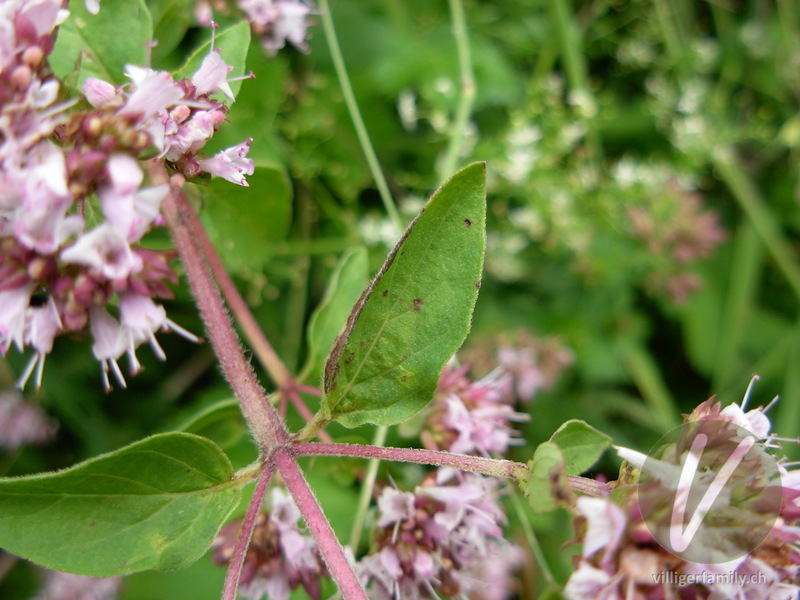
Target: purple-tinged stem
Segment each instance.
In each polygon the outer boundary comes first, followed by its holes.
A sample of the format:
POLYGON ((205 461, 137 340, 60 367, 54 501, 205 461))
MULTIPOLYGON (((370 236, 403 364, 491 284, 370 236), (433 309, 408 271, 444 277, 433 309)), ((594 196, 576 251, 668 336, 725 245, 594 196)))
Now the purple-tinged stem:
POLYGON ((367 596, 356 575, 353 566, 336 536, 297 463, 287 447, 276 451, 274 458, 276 466, 301 513, 320 550, 321 555, 341 593, 343 600, 367 600, 367 596))
POLYGON ((296 456, 339 456, 369 458, 399 462, 408 462, 453 468, 488 475, 516 479, 524 477, 528 472, 528 468, 525 464, 508 460, 493 459, 434 450, 388 447, 335 443, 291 443, 288 450, 296 456))
POLYGON ((318 397, 319 397, 323 394, 319 388, 300 383, 296 385, 298 391, 302 392, 318 397))
POLYGON ((275 468, 271 461, 264 464, 260 473, 252 499, 248 507, 231 560, 229 564, 223 589, 222 600, 235 600, 239 582, 244 562, 253 533, 258 515, 275 468))
POLYGON ((279 416, 269 401, 265 392, 258 382, 251 366, 245 356, 213 279, 207 268, 203 255, 193 236, 190 226, 193 212, 183 192, 172 187, 162 203, 162 208, 172 234, 196 302, 208 332, 209 337, 223 372, 240 403, 241 408, 251 430, 261 448, 271 448, 287 441, 288 435, 279 416))
POLYGON ((294 388, 296 384, 294 379, 266 338, 251 312, 230 277, 197 215, 193 209, 187 203, 187 213, 192 232, 197 240, 227 303, 241 327, 255 354, 276 384, 281 390, 294 388))
POLYGON ((606 497, 610 494, 611 490, 607 484, 603 482, 578 476, 568 476, 568 480, 570 487, 573 491, 582 493, 590 496, 601 497, 606 497))

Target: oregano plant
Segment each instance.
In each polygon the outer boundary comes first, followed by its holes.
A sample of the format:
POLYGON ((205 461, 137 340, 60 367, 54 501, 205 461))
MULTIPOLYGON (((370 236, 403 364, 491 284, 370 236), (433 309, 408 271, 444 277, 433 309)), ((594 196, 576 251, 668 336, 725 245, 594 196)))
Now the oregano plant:
MULTIPOLYGON (((16 384, 21 391, 46 387, 45 361, 68 337, 90 345, 99 386, 112 398, 155 360, 168 361, 163 333, 176 332, 186 347, 211 346, 199 362, 212 361, 228 385, 224 395, 124 443, 109 443, 85 461, 60 460, 58 469, 3 467, 0 490, 0 586, 9 567, 22 558, 50 573, 38 598, 118 598, 121 576, 195 568, 226 573, 207 597, 285 600, 292 596, 395 599, 544 597, 609 598, 720 597, 734 588, 741 597, 797 596, 800 480, 792 462, 775 457, 780 444, 762 407, 747 410, 756 377, 739 405, 706 401, 684 415, 682 425, 639 345, 623 348, 660 424, 675 426, 646 454, 629 448, 559 404, 551 407, 549 437, 525 439, 537 411, 526 404, 575 359, 558 341, 524 337, 470 354, 464 345, 503 218, 540 232, 537 214, 486 202, 493 166, 471 159, 472 112, 482 98, 476 96, 476 69, 462 0, 448 2, 459 84, 434 79, 428 95, 430 131, 443 132, 432 169, 441 184, 428 200, 398 210, 391 191, 423 185, 409 177, 387 182, 358 105, 327 0, 314 6, 301 0, 210 2, 123 0, 9 0, 0 9, 0 164, 0 348, 23 355, 16 384), (343 189, 353 191, 351 143, 362 151, 384 219, 376 230, 389 247, 367 247, 369 219, 354 227, 343 189), (308 28, 319 23, 334 79, 299 71, 290 80, 291 59, 275 62, 277 52, 309 53, 308 28), (336 151, 336 168, 316 165, 313 147, 337 143, 330 105, 342 103, 355 135, 336 151), (565 561, 536 537, 545 519, 573 525, 576 552, 565 561), (311 254, 327 255, 315 309, 305 307, 311 254), (328 493, 315 493, 309 458, 333 457, 328 493), (176 296, 197 309, 196 328, 166 313, 176 296), (287 327, 263 326, 265 309, 284 302, 287 327), (362 228, 361 238, 341 238, 310 240, 315 227, 325 232, 362 228), (350 539, 327 516, 335 510, 347 513, 350 539), (293 175, 317 170, 313 185, 299 184, 293 175), (283 110, 297 110, 297 121, 276 125, 283 110), (249 464, 229 449, 244 439, 249 464), (270 297, 282 275, 288 299, 270 297), (300 258, 270 272, 265 266, 293 256, 300 258), (524 583, 521 572, 535 573, 536 584, 524 583), (285 336, 280 352, 269 340, 285 336), (605 454, 613 446, 622 465, 605 454), (490 364, 477 376, 471 367, 490 364)), ((18 392, 0 396, 0 448, 51 440, 57 427, 18 392)), ((555 2, 551 17, 559 29, 571 82, 570 103, 590 114, 594 99, 570 41, 578 36, 566 2, 555 2)), ((587 129, 582 178, 596 182, 601 161, 596 129, 587 129)), ((398 103, 404 128, 416 129, 416 99, 403 92, 398 103)), ((64 402, 75 429, 89 422, 81 406, 64 402)), ((194 372, 191 365, 167 382, 182 391, 194 372)), ((632 227, 643 231, 652 216, 629 210, 632 227)), ((508 303, 500 312, 536 311, 538 306, 508 303)), ((771 248, 793 281, 782 244, 771 248)), ((704 219, 714 243, 722 238, 714 220, 704 219)), ((531 130, 518 145, 544 134, 531 130)))

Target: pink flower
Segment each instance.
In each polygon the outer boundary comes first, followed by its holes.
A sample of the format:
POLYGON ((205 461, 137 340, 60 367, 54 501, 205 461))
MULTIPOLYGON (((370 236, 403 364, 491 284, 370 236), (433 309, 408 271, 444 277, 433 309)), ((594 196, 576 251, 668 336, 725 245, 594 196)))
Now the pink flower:
POLYGON ((78 264, 92 267, 97 274, 108 280, 124 279, 138 272, 142 266, 141 259, 132 252, 128 243, 122 234, 110 223, 104 223, 82 236, 71 246, 61 252, 61 259, 68 263, 78 264))
POLYGON ((99 79, 90 77, 83 83, 82 90, 88 101, 93 107, 101 107, 109 104, 121 98, 116 89, 112 84, 99 79))
POLYGON ((90 310, 90 327, 94 341, 92 349, 94 356, 101 364, 104 389, 110 391, 111 387, 108 375, 112 370, 115 378, 121 387, 126 388, 126 383, 117 361, 125 352, 127 348, 127 341, 124 329, 104 308, 97 307, 90 310))
POLYGON ((179 102, 184 96, 183 90, 177 85, 169 73, 162 71, 154 71, 150 69, 129 65, 126 69, 126 75, 134 81, 135 87, 128 97, 127 101, 124 106, 120 109, 119 114, 137 117, 143 121, 158 116, 167 108, 179 102))
POLYGON ((311 13, 311 7, 299 0, 238 0, 238 5, 246 14, 253 27, 254 32, 260 37, 262 45, 269 54, 273 54, 278 50, 284 48, 287 40, 300 50, 306 53, 307 47, 305 40, 309 23, 307 18, 311 13))
POLYGON ((233 67, 227 65, 220 55, 218 51, 212 51, 206 56, 197 72, 192 76, 191 80, 196 89, 197 94, 201 95, 222 92, 229 100, 234 101, 234 96, 227 79, 228 73, 233 70, 233 67))
POLYGON ((221 177, 229 181, 246 187, 249 185, 245 179, 244 175, 252 175, 254 172, 254 161, 245 157, 249 150, 252 138, 249 139, 236 146, 227 149, 220 152, 211 158, 198 161, 202 169, 216 176, 221 177))
POLYGON ((109 159, 107 167, 109 182, 97 190, 106 220, 117 232, 129 242, 136 242, 150 229, 153 223, 160 215, 160 204, 170 188, 166 184, 140 189, 143 179, 143 175, 137 161, 125 154, 115 154, 109 159))

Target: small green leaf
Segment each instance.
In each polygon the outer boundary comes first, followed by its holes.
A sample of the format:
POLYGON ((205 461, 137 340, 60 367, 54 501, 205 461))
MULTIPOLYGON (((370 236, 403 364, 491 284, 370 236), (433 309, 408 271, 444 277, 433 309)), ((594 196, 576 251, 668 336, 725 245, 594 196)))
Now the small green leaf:
POLYGON ((222 525, 240 502, 242 481, 232 481, 233 471, 229 460, 214 443, 198 436, 184 433, 168 433, 153 436, 60 472, 0 480, 0 548, 52 569, 93 576, 115 576, 148 569, 171 570, 187 566, 204 554, 222 525))
POLYGON ((196 187, 205 201, 201 218, 206 229, 227 267, 234 271, 259 271, 268 259, 275 244, 283 240, 288 233, 291 222, 291 211, 292 189, 286 173, 282 168, 258 166, 253 175, 247 177, 250 187, 243 187, 219 178, 213 180, 210 185, 196 187))
MULTIPOLYGON (((215 36, 214 46, 219 49, 220 55, 227 65, 233 68, 231 76, 243 75, 250 42, 250 25, 243 20, 215 36)), ((201 65, 206 56, 212 51, 210 47, 211 40, 209 34, 209 40, 202 45, 190 56, 186 62, 174 75, 175 81, 184 78, 191 78, 201 65)), ((229 83, 235 96, 241 86, 242 80, 229 83)))
POLYGON ((375 278, 354 306, 343 332, 336 341, 325 366, 322 417, 336 420, 349 428, 368 423, 391 425, 409 418, 431 401, 441 371, 467 335, 480 284, 485 248, 485 163, 475 163, 458 172, 439 189, 404 234, 375 278))
POLYGON ((549 441, 539 445, 528 463, 529 473, 527 478, 518 481, 523 492, 527 497, 530 505, 534 512, 543 513, 552 511, 559 507, 571 507, 574 503, 574 496, 568 482, 564 455, 556 443, 549 441))
POLYGON ((126 81, 124 70, 126 64, 145 66, 147 59, 147 45, 153 38, 152 19, 144 0, 104 0, 99 14, 93 15, 87 12, 83 2, 75 1, 69 3, 70 15, 66 22, 59 28, 54 50, 49 57, 50 64, 56 76, 63 80, 78 67, 79 71, 76 88, 80 88, 88 77, 96 77, 111 83, 121 84, 126 81))
POLYGON ((568 475, 579 475, 592 467, 611 443, 611 438, 583 421, 574 419, 566 422, 552 435, 551 441, 557 444, 564 456, 566 471, 568 475))
POLYGON ((321 302, 312 315, 307 330, 309 353, 304 373, 307 376, 321 373, 327 354, 341 332, 350 310, 368 283, 368 254, 365 248, 353 248, 344 253, 333 272, 321 302))

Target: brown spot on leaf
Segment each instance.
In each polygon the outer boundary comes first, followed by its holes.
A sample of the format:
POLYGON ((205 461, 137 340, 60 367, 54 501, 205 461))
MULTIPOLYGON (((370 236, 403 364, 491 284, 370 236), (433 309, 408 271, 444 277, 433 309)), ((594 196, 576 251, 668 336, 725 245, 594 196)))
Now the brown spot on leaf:
POLYGON ((423 299, 415 298, 412 303, 412 309, 415 311, 419 312, 422 308, 422 307, 424 303, 423 299))
POLYGON ((400 376, 400 380, 402 381, 406 381, 408 378, 409 377, 408 374, 403 374, 400 376))
POLYGON ((482 285, 481 281, 479 281, 475 283, 475 289, 481 289, 481 285, 482 285))
POLYGON ((362 348, 366 345, 366 342, 362 340, 362 341, 359 342, 359 347, 363 347, 362 348))
POLYGON ((389 290, 387 289, 382 292, 382 296, 386 297, 387 295, 388 297, 389 290))
POLYGON ((464 219, 464 223, 466 227, 470 227, 472 225, 472 221, 469 219, 464 219))
POLYGON ((346 356, 344 362, 344 364, 350 364, 353 360, 355 356, 354 352, 350 351, 349 351, 346 356))

